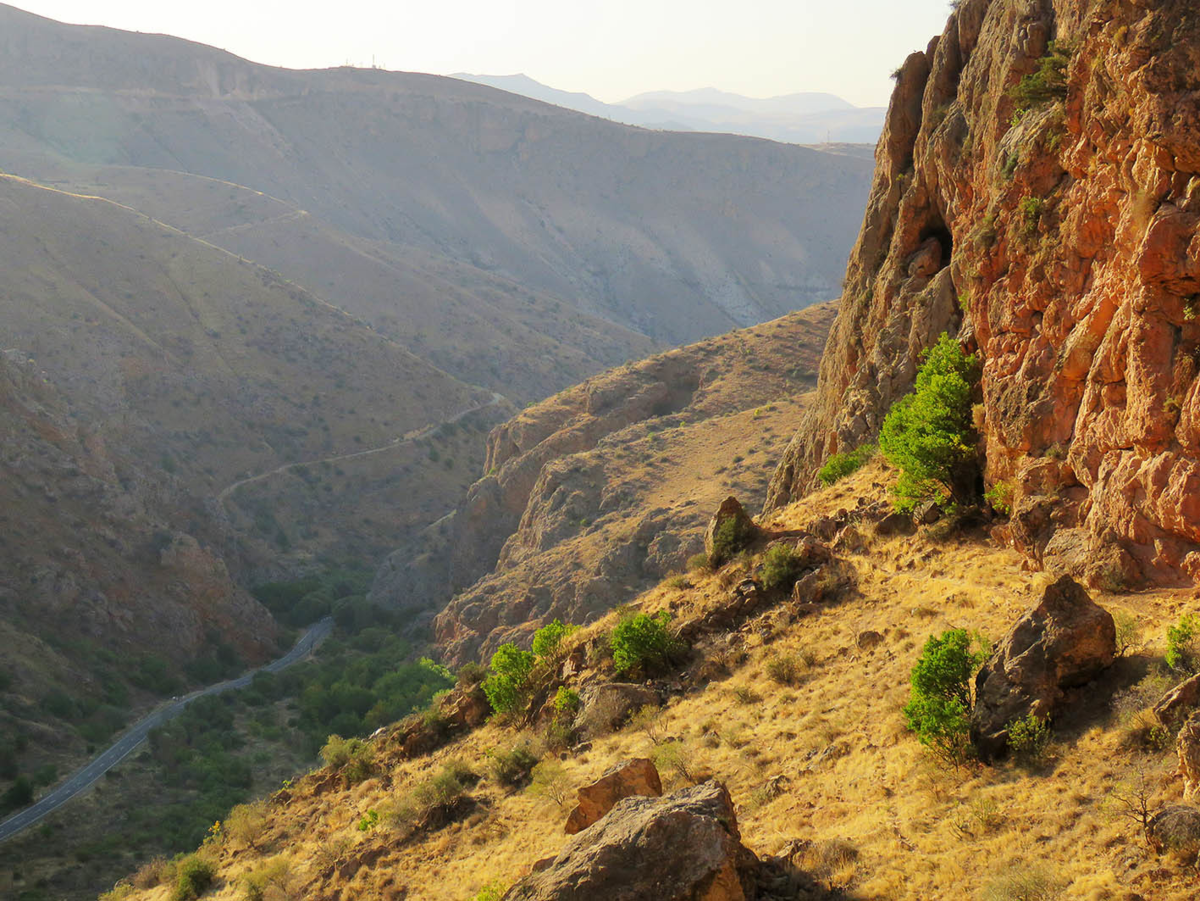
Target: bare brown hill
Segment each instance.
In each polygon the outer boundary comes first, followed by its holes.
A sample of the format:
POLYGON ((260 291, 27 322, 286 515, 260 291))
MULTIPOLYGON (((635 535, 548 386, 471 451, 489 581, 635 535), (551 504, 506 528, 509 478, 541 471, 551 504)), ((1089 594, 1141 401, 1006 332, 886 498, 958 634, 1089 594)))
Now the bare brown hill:
POLYGON ((803 408, 834 309, 825 303, 762 325, 715 338, 608 372, 532 407, 492 431, 488 439, 487 475, 473 486, 443 536, 435 536, 431 547, 402 547, 381 567, 371 596, 379 601, 419 609, 457 592, 435 623, 437 638, 452 660, 461 661, 506 639, 526 640, 543 620, 559 617, 576 622, 591 621, 639 589, 685 567, 687 558, 702 549, 701 532, 714 506, 730 492, 759 504, 788 424, 803 408))
POLYGON ((1200 275, 1195 264, 1200 236, 1200 160, 1195 149, 1200 128, 1200 16, 1192 2, 1026 3, 968 0, 957 6, 943 35, 903 63, 890 107, 863 229, 849 265, 846 290, 822 368, 818 397, 773 481, 768 507, 778 507, 812 486, 815 470, 828 455, 854 447, 874 435, 891 403, 911 387, 921 351, 947 329, 983 353, 983 403, 977 416, 986 440, 986 481, 1013 493, 1012 526, 1000 533, 1036 564, 1105 581, 1195 579, 1200 573, 1200 275))
MULTIPOLYGON (((354 313, 357 290, 378 277, 395 278, 406 297, 388 317, 378 288, 366 292, 372 318, 402 330, 407 307, 421 307, 426 341, 438 343, 436 306, 448 282, 451 296, 476 313, 460 341, 451 333, 445 359, 529 366, 548 380, 538 398, 644 350, 634 333, 671 345, 768 319, 833 295, 859 218, 871 164, 853 156, 733 136, 653 132, 619 125, 456 79, 370 70, 289 71, 256 65, 219 51, 167 37, 63 25, 2 6, 0 17, 0 167, 44 180, 54 164, 114 165, 186 172, 247 186, 312 215, 324 227, 353 237, 353 251, 376 255, 373 275, 338 274, 332 292, 325 279, 300 265, 295 280, 354 313), (565 346, 560 373, 516 352, 528 334, 565 346), (492 353, 485 321, 504 350, 492 353)), ((247 217, 225 223, 248 228, 225 235, 233 248, 289 275, 305 234, 333 264, 339 259, 330 238, 276 219, 266 228, 247 205, 247 217)), ((503 391, 504 370, 479 382, 503 391)))

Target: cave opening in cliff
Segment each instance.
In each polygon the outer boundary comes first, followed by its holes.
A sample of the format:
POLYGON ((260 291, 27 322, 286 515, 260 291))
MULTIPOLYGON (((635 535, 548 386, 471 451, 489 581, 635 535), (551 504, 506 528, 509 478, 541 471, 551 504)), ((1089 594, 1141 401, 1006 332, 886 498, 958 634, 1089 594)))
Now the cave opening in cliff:
POLYGON ((937 221, 923 229, 920 235, 919 244, 923 244, 931 238, 936 239, 941 247, 941 261, 940 268, 944 268, 950 264, 953 248, 953 238, 948 228, 938 219, 937 221))

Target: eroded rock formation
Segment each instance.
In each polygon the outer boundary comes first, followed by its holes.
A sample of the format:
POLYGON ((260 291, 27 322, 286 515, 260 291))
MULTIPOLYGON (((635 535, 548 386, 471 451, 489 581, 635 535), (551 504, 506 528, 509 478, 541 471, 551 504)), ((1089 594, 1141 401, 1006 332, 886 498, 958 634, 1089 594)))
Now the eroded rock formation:
POLYGON ((662 793, 662 786, 659 774, 652 761, 647 758, 635 758, 610 767, 599 779, 577 790, 577 803, 570 813, 564 829, 567 834, 574 835, 597 822, 603 817, 621 800, 628 797, 659 797, 662 793))
POLYGON ((1013 523, 999 534, 1036 564, 1100 582, 1150 577, 1162 583, 1200 575, 1200 93, 1200 11, 1188 0, 1089 2, 1081 0, 964 0, 926 51, 911 55, 898 72, 864 224, 848 268, 845 293, 822 365, 818 396, 774 477, 767 508, 779 506, 809 489, 823 459, 873 438, 892 402, 910 390, 922 351, 946 330, 981 352, 986 483, 1010 483, 1014 498, 1013 523), (1023 85, 1040 90, 1035 101, 1016 98, 1023 85))

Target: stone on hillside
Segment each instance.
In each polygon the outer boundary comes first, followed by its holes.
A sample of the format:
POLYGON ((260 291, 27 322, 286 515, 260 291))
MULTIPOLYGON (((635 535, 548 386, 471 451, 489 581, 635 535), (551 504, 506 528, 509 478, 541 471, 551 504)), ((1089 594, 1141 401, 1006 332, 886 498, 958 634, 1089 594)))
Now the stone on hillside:
POLYGON ((761 531, 734 496, 730 496, 724 500, 710 521, 704 535, 704 549, 710 560, 720 563, 727 557, 738 551, 758 537, 761 531), (718 535, 732 540, 732 546, 718 547, 718 535))
POLYGON ((757 856, 742 845, 732 802, 723 784, 712 781, 658 798, 632 797, 619 801, 603 819, 573 837, 546 868, 522 880, 504 895, 505 901, 729 901, 748 901, 756 895, 757 856))
POLYGON ((576 727, 588 738, 606 734, 621 726, 633 713, 647 705, 657 706, 662 702, 659 694, 651 688, 630 683, 603 683, 586 686, 580 693, 580 711, 576 720, 576 727))
POLYGON ((1196 798, 1200 791, 1200 713, 1193 713, 1182 726, 1177 738, 1177 750, 1179 762, 1179 773, 1184 783, 1184 798, 1190 800, 1196 798))
POLYGON ((1086 590, 1066 575, 1047 587, 1041 601, 1021 617, 976 677, 976 702, 971 718, 971 739, 985 763, 1003 755, 1007 749, 1009 724, 1032 714, 1044 719, 1054 716, 1064 698, 1066 689, 1086 684, 1114 661, 1116 650, 1115 626, 1111 615, 1092 601, 1086 590))
POLYGON ((1200 705, 1200 675, 1196 675, 1184 681, 1168 691, 1153 707, 1153 712, 1164 726, 1170 727, 1180 720, 1187 716, 1192 709, 1200 705))
POLYGON ((621 763, 608 769, 599 779, 577 790, 577 805, 571 812, 565 825, 566 834, 573 835, 594 824, 607 814, 622 799, 635 796, 658 797, 663 793, 659 774, 653 763, 647 758, 636 758, 621 763))
POLYGON ((1163 809, 1152 816, 1147 824, 1147 838, 1155 853, 1174 852, 1187 855, 1195 854, 1200 848, 1200 810, 1186 805, 1175 805, 1163 809))

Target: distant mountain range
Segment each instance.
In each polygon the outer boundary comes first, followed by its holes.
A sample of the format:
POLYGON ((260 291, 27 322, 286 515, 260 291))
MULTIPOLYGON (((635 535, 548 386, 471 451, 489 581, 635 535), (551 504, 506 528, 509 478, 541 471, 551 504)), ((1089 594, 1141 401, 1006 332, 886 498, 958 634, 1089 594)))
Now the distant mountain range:
POLYGON ((494 87, 505 91, 614 121, 653 129, 741 134, 790 143, 875 143, 881 131, 886 110, 882 107, 859 108, 831 93, 805 92, 760 99, 707 88, 683 92, 661 91, 642 93, 617 104, 605 103, 585 93, 563 91, 543 84, 523 74, 500 76, 457 73, 452 77, 494 87))

